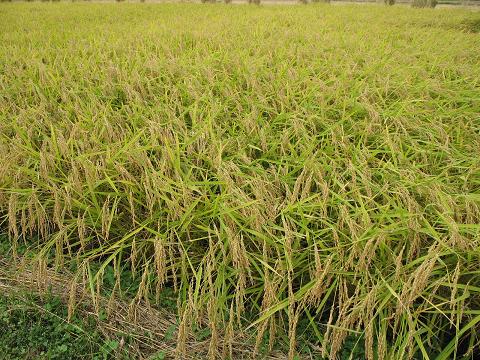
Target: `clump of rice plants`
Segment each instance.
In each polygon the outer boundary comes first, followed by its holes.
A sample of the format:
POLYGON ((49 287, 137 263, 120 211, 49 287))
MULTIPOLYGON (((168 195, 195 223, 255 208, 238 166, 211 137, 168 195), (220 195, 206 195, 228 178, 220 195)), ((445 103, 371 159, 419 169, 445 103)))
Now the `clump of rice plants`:
POLYGON ((478 353, 480 322, 480 157, 480 132, 478 118, 480 106, 480 39, 461 27, 472 15, 466 10, 417 11, 400 7, 321 6, 213 7, 190 4, 66 4, 16 4, 1 7, 0 44, 0 214, 2 230, 9 233, 12 258, 19 247, 28 247, 38 270, 74 268, 94 300, 108 282, 115 296, 124 296, 126 283, 137 283, 131 303, 156 303, 164 288, 174 289, 178 302, 177 356, 187 353, 190 329, 198 329, 211 357, 225 358, 236 350, 235 334, 252 332, 252 347, 258 354, 285 344, 292 359, 301 348, 297 341, 308 333, 311 353, 333 359, 347 348, 360 349, 367 359, 418 358, 448 359, 478 353))

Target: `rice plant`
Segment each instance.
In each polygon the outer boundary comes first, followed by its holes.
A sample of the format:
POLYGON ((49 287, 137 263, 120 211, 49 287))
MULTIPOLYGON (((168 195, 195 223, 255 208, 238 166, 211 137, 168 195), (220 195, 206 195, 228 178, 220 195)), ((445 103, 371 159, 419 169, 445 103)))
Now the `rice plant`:
POLYGON ((188 352, 188 332, 194 327, 206 329, 209 358, 235 357, 235 335, 246 332, 253 333, 252 347, 259 353, 286 343, 291 360, 302 351, 297 340, 309 334, 310 353, 333 359, 351 342, 362 342, 367 359, 429 358, 446 359, 477 354, 480 317, 480 117, 480 38, 463 24, 475 22, 476 14, 463 10, 418 11, 400 7, 319 6, 215 7, 186 4, 68 4, 16 3, 0 7, 0 215, 2 229, 9 233, 12 257, 20 257, 18 247, 29 247, 37 272, 74 268, 99 312, 105 282, 112 283, 114 297, 125 293, 126 273, 139 284, 130 302, 155 304, 164 288, 173 288, 178 298, 177 358, 188 352))

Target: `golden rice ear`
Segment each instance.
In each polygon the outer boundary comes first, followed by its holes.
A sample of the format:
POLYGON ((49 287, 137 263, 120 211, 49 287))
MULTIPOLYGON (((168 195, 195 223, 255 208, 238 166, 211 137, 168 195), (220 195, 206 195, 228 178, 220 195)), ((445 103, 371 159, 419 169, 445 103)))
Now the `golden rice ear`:
POLYGON ((26 214, 27 220, 28 235, 33 238, 36 228, 36 220, 38 216, 36 213, 35 208, 35 204, 36 198, 35 193, 33 190, 29 197, 28 202, 26 214))
POLYGON ((65 221, 64 221, 67 208, 65 203, 64 192, 58 188, 54 188, 53 191, 54 202, 53 215, 53 219, 54 223, 58 229, 63 229, 65 226, 65 221))
MULTIPOLYGON (((233 344, 235 336, 234 327, 235 318, 234 309, 234 305, 232 301, 230 306, 228 322, 226 327, 223 341, 223 345, 222 358, 226 359, 228 355, 228 359, 233 359, 233 344)), ((254 353, 255 355, 255 350, 254 353)))
POLYGON ((219 341, 219 336, 217 314, 218 310, 217 307, 217 303, 215 294, 212 289, 209 295, 209 300, 207 305, 207 309, 209 326, 211 333, 208 350, 208 358, 213 360, 217 358, 218 349, 219 341))
POLYGON ((25 243, 27 232, 28 232, 27 221, 26 209, 22 209, 21 212, 20 222, 21 232, 21 236, 25 243))
POLYGON ((67 229, 63 228, 53 236, 55 244, 55 268, 58 270, 62 268, 64 264, 65 258, 64 252, 66 243, 67 243, 68 239, 66 239, 67 233, 67 229))
MULTIPOLYGON (((176 261, 175 260, 174 254, 173 247, 174 246, 170 245, 168 247, 168 253, 169 263, 171 266, 171 277, 173 280, 173 288, 176 293, 179 291, 178 277, 177 274, 177 267, 174 265, 176 261)), ((182 263, 182 267, 183 269, 183 265, 182 263)))
POLYGON ((71 321, 71 320, 75 313, 75 308, 77 301, 77 286, 78 275, 74 276, 70 284, 69 289, 68 295, 67 312, 67 321, 71 321))
POLYGON ((132 224, 134 224, 136 223, 136 219, 135 215, 136 211, 135 212, 134 197, 132 192, 131 189, 128 193, 128 199, 130 210, 130 215, 132 224))
POLYGON ((404 271, 403 266, 403 255, 405 248, 405 246, 404 245, 398 254, 395 259, 395 276, 394 274, 395 281, 399 281, 403 271, 404 271))
POLYGON ((164 239, 160 237, 153 238, 154 244, 154 262, 156 270, 156 274, 157 288, 160 290, 163 284, 165 283, 167 275, 167 255, 165 243, 164 239))
POLYGON ((96 290, 94 294, 94 303, 96 304, 96 308, 97 314, 100 314, 100 311, 102 311, 101 306, 100 300, 101 296, 101 292, 103 285, 104 273, 104 269, 102 266, 95 275, 94 273, 95 288, 96 290))
POLYGON ((365 351, 366 359, 369 360, 374 360, 375 358, 374 347, 374 343, 373 326, 371 322, 367 322, 366 326, 365 327, 365 351))
POLYGON ((109 237, 110 227, 110 196, 107 196, 107 197, 102 207, 101 217, 102 235, 104 241, 108 241, 109 237))
POLYGON ((276 317, 274 316, 272 316, 269 321, 270 324, 269 329, 269 342, 268 347, 269 351, 272 351, 275 343, 277 329, 276 324, 276 317))
POLYGON ((80 244, 80 249, 79 247, 78 254, 79 254, 85 249, 86 243, 86 220, 85 222, 86 210, 83 214, 82 216, 80 212, 79 212, 77 216, 77 228, 78 236, 80 244))
MULTIPOLYGON (((460 266, 460 262, 458 261, 454 271, 451 277, 452 279, 449 281, 451 282, 450 287, 451 287, 450 306, 451 311, 450 320, 453 324, 454 323, 455 311, 453 311, 455 308, 460 306, 459 302, 457 300, 458 283, 461 271, 460 266)), ((457 319, 458 317, 458 312, 457 314, 457 319)))
POLYGON ((18 236, 19 238, 19 233, 17 225, 17 214, 18 196, 14 193, 12 193, 9 198, 8 209, 8 227, 10 236, 12 239, 12 248, 15 258, 16 256, 17 246, 18 236))
POLYGON ((47 290, 47 263, 46 259, 42 257, 38 257, 33 265, 32 272, 32 276, 34 276, 34 279, 32 279, 33 283, 36 285, 40 292, 47 290))
POLYGON ((175 359, 181 359, 185 358, 186 352, 186 348, 188 336, 193 319, 192 316, 192 310, 194 309, 192 287, 190 287, 188 291, 188 300, 183 306, 179 314, 180 323, 178 328, 176 345, 175 354, 175 359))
MULTIPOLYGON (((329 314, 329 318, 326 327, 326 332, 325 332, 321 350, 322 357, 326 358, 327 357, 333 354, 329 351, 331 350, 332 335, 332 331, 333 327, 332 327, 334 320, 334 313, 337 307, 333 306, 331 306, 329 314)), ((334 353, 333 356, 335 355, 334 353)))
POLYGON ((316 259, 315 260, 316 265, 315 276, 315 283, 309 292, 306 298, 307 304, 319 307, 318 306, 322 299, 322 296, 329 286, 331 282, 332 277, 330 273, 332 269, 333 256, 331 255, 327 257, 325 264, 322 265, 317 249, 315 255, 316 259))
POLYGON ((149 296, 151 292, 150 288, 150 284, 148 280, 150 273, 150 262, 147 262, 144 267, 144 269, 139 286, 136 297, 136 301, 139 302, 143 300, 146 306, 149 307, 150 305, 150 301, 149 296))
POLYGON ((289 339, 289 345, 288 360, 294 360, 296 357, 297 351, 296 353, 297 333, 297 327, 300 315, 301 310, 301 306, 292 306, 291 311, 289 308, 289 329, 288 333, 289 339))
POLYGON ((382 328, 377 334, 377 355, 379 360, 382 360, 387 359, 387 351, 388 353, 387 344, 387 333, 386 329, 383 327, 382 328))
POLYGON ((137 261, 139 253, 138 254, 137 245, 137 240, 135 236, 132 238, 131 249, 130 258, 132 275, 135 279, 137 268, 137 261))

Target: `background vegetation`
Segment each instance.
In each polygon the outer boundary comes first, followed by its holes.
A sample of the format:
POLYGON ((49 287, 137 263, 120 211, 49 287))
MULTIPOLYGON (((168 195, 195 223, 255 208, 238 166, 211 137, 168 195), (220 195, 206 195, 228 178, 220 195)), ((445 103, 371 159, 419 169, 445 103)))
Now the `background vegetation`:
MULTIPOLYGON (((30 266, 40 279, 49 271, 73 272, 66 289, 81 287, 91 296, 93 312, 100 314, 106 305, 101 298, 130 299, 131 310, 142 304, 160 305, 166 288, 177 296, 176 356, 192 356, 190 334, 195 334, 210 358, 238 358, 242 333, 252 333, 250 358, 286 343, 291 358, 307 353, 313 356, 334 358, 346 348, 359 350, 361 358, 468 358, 477 352, 480 311, 479 245, 480 217, 480 44, 477 14, 459 10, 418 10, 406 8, 313 5, 306 7, 248 7, 128 4, 17 4, 0 6, 0 217, 10 239, 7 250, 11 258, 28 256, 30 266)), ((80 300, 75 290, 69 298, 70 307, 80 300)))

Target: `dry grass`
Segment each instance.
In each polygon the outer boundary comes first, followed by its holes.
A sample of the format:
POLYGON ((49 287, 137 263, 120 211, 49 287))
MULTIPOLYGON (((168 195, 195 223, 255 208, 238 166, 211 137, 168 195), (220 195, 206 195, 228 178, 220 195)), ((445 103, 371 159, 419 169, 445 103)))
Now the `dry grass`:
MULTIPOLYGON (((106 306, 100 296, 105 273, 113 268, 118 292, 123 288, 122 272, 131 270, 140 284, 134 303, 152 302, 165 285, 174 288, 178 294, 180 323, 175 346, 180 358, 193 353, 188 336, 193 324, 210 328, 207 356, 213 358, 247 328, 257 332, 257 349, 267 333, 272 348, 280 337, 290 336, 290 359, 295 355, 298 321, 308 319, 306 327, 316 335, 311 347, 333 359, 351 333, 364 340, 367 359, 421 356, 447 360, 457 350, 465 355, 478 351, 479 295, 480 167, 480 37, 464 30, 464 24, 475 21, 475 15, 465 11, 350 6, 262 7, 108 4, 10 4, 0 6, 0 215, 9 232, 13 252, 19 246, 29 246, 44 273, 76 264, 78 284, 86 287, 96 310, 106 306)), ((115 317, 128 322, 124 306, 114 310, 115 317)))

